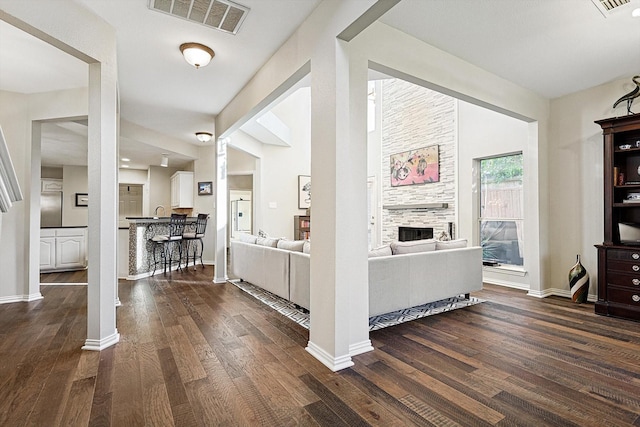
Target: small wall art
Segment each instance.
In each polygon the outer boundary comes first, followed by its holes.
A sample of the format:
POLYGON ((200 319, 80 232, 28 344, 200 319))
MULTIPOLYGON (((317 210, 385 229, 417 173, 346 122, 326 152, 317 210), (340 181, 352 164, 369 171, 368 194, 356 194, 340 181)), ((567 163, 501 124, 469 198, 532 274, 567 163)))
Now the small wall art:
POLYGON ((198 195, 213 195, 212 182, 198 182, 198 195))
POLYGON ((87 207, 88 205, 88 194, 86 193, 75 193, 75 206, 78 207, 87 207))
POLYGON ((298 175, 298 199, 299 209, 305 209, 310 208, 311 204, 311 177, 304 175, 298 175))
POLYGON ((390 165, 391 187, 429 183, 439 182, 439 150, 438 145, 434 145, 428 147, 412 150, 390 155, 390 165))

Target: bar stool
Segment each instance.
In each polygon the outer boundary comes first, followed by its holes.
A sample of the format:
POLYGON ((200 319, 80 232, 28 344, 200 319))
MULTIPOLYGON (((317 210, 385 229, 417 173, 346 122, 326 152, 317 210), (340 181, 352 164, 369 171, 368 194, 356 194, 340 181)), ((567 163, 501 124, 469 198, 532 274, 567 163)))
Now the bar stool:
POLYGON ((165 275, 168 267, 170 272, 173 262, 178 261, 178 269, 181 269, 182 249, 182 236, 186 220, 186 214, 177 214, 173 213, 168 224, 168 234, 161 234, 153 236, 149 241, 153 244, 153 265, 154 267, 152 275, 154 275, 158 264, 162 264, 165 275), (177 249, 179 255, 175 260, 173 256, 177 249), (160 259, 157 258, 159 254, 160 259))
POLYGON ((205 234, 209 214, 198 214, 195 224, 195 226, 190 228, 194 231, 183 232, 182 237, 185 246, 186 254, 186 266, 188 269, 189 260, 190 256, 189 255, 191 248, 193 251, 193 259, 194 271, 196 268, 196 259, 199 258, 202 266, 204 268, 202 257, 203 253, 203 238, 205 234), (198 241, 199 241, 200 251, 198 256, 198 241))

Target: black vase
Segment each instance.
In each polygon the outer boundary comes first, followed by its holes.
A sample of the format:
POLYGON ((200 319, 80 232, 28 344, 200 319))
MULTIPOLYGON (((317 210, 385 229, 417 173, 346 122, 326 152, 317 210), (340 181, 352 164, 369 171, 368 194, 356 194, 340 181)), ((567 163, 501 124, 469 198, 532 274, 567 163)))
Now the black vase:
POLYGON ((576 263, 569 272, 569 282, 571 293, 572 301, 578 303, 583 303, 587 301, 589 286, 589 274, 580 262, 580 255, 577 255, 577 259, 576 263))

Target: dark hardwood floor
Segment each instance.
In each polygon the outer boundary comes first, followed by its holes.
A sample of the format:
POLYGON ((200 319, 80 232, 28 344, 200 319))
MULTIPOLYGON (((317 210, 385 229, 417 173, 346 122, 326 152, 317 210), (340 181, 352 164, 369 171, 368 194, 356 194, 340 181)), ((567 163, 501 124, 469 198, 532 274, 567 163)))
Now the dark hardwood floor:
POLYGON ((356 366, 334 374, 304 351, 309 336, 306 330, 229 284, 213 285, 211 266, 204 271, 179 273, 131 282, 120 281, 119 295, 123 305, 117 311, 121 342, 101 352, 81 351, 86 335, 86 286, 43 286, 44 301, 0 305, 0 426, 131 426, 154 425, 202 426, 311 426, 406 425, 467 426, 640 426, 640 323, 595 316, 592 304, 576 305, 569 300, 555 297, 538 300, 520 291, 491 286, 474 295, 488 302, 371 333, 376 350, 353 358, 356 366))
POLYGON ((40 283, 46 285, 59 283, 76 284, 86 284, 87 280, 88 270, 84 268, 83 270, 59 272, 40 273, 40 283))

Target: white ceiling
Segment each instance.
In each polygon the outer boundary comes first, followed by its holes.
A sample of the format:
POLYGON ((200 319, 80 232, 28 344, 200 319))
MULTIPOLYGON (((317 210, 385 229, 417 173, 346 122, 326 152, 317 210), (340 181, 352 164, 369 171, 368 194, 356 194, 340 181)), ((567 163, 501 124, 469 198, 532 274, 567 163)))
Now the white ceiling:
MULTIPOLYGON (((196 144, 195 131, 213 131, 214 118, 318 4, 320 0, 236 0, 251 10, 236 36, 148 9, 148 0, 73 0, 95 11, 116 29, 118 54, 118 78, 122 119, 188 143, 196 144), (179 44, 193 41, 203 43, 214 49, 216 55, 209 66, 197 70, 186 64, 179 51, 179 44)), ((451 0, 445 1, 401 0, 381 21, 504 78, 549 98, 553 98, 634 74, 640 74, 640 18, 631 18, 630 10, 640 6, 640 0, 633 0, 606 18, 590 0, 451 0)), ((80 61, 0 21, 0 90, 30 93, 87 86, 87 66, 80 61)), ((164 151, 137 141, 125 140, 120 142, 122 154, 135 160, 143 169, 164 151)), ((59 134, 65 130, 77 135, 80 129, 72 124, 50 132, 52 141, 59 141, 69 137, 59 134)), ((176 163, 190 160, 176 153, 176 163)))
POLYGON ((631 11, 640 6, 640 0, 635 0, 614 10, 607 18, 591 0, 450 0, 446 1, 402 0, 383 17, 381 21, 479 67, 551 99, 635 74, 640 74, 640 18, 631 17, 631 11))

